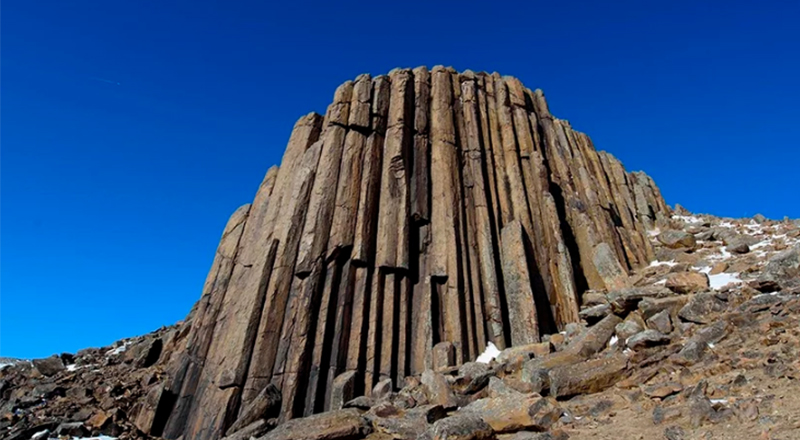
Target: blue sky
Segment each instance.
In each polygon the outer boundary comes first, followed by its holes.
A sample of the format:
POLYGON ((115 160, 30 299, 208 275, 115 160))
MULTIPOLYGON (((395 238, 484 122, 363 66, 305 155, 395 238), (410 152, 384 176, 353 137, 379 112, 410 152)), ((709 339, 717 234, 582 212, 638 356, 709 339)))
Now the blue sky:
POLYGON ((182 319, 198 298, 222 228, 232 210, 250 201, 267 168, 279 161, 295 119, 310 111, 323 112, 337 85, 362 73, 384 74, 395 67, 444 64, 463 69, 495 71, 519 77, 528 87, 545 89, 552 111, 592 137, 597 147, 616 154, 630 170, 643 169, 654 177, 670 205, 678 202, 694 211, 730 216, 800 217, 798 166, 800 162, 800 31, 796 26, 800 2, 673 1, 559 2, 363 2, 163 1, 5 0, 2 7, 1 160, 0 355, 31 358, 108 344, 120 338, 144 333, 182 319))

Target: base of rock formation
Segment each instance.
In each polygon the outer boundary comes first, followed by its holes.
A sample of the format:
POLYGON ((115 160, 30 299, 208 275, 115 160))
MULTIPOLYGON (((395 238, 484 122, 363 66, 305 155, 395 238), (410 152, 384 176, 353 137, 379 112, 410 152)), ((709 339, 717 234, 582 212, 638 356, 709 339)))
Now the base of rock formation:
MULTIPOLYGON (((368 397, 350 398, 346 377, 339 385, 338 401, 343 408, 281 423, 275 417, 279 396, 273 392, 264 392, 247 414, 248 423, 235 424, 227 439, 299 440, 390 439, 610 439, 743 439, 792 440, 800 429, 800 222, 721 218, 689 214, 673 216, 661 229, 650 234, 657 260, 635 272, 629 288, 586 292, 580 321, 538 342, 506 348, 487 363, 457 362, 450 348, 438 346, 436 367, 405 378, 398 392, 379 383, 368 397), (689 246, 673 246, 668 238, 688 233, 695 241, 689 246), (728 243, 747 243, 748 252, 730 252, 728 243)), ((0 371, 0 438, 11 440, 60 438, 65 439, 104 435, 124 439, 156 439, 168 417, 165 369, 186 339, 190 321, 108 347, 4 366, 0 371)))

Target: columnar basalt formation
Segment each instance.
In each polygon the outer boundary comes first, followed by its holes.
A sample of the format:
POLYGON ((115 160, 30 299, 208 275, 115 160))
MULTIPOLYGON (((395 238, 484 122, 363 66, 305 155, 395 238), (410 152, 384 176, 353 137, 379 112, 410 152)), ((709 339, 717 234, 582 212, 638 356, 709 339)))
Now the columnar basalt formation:
POLYGON ((586 291, 624 287, 629 270, 649 264, 654 254, 646 233, 669 211, 654 182, 642 173, 628 173, 612 155, 596 151, 589 137, 551 115, 542 91, 526 89, 519 80, 501 75, 423 68, 395 70, 383 77, 363 75, 338 87, 325 116, 306 114, 295 124, 280 166, 270 168, 252 203, 237 210, 227 225, 201 298, 190 315, 192 324, 186 349, 175 358, 167 394, 173 409, 162 435, 187 440, 219 438, 270 383, 281 392, 280 421, 312 414, 341 405, 344 394, 369 395, 377 382, 387 380, 396 388, 406 376, 432 368, 434 345, 447 341, 454 347, 457 364, 477 357, 489 341, 501 348, 537 342, 542 334, 554 332, 577 320, 582 295, 586 291))

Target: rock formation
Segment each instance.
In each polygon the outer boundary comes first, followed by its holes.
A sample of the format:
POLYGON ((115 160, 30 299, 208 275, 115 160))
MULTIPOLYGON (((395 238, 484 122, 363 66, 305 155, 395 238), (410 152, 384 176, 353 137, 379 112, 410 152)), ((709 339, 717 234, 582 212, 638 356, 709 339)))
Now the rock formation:
POLYGON ((589 137, 551 115, 542 91, 526 89, 516 78, 437 67, 395 70, 384 76, 363 75, 338 87, 324 117, 311 113, 297 121, 279 167, 269 169, 251 204, 240 207, 228 221, 199 302, 190 314, 191 327, 185 349, 174 357, 171 378, 162 398, 174 405, 162 433, 163 437, 199 440, 219 438, 271 383, 280 393, 279 421, 337 408, 345 398, 371 394, 375 384, 397 390, 406 376, 423 372, 437 362, 437 352, 452 350, 455 358, 442 362, 459 364, 476 358, 490 341, 500 348, 534 343, 578 319, 584 291, 625 288, 630 270, 647 265, 655 256, 646 231, 667 218, 669 210, 652 180, 642 173, 628 173, 612 155, 596 151, 589 137))

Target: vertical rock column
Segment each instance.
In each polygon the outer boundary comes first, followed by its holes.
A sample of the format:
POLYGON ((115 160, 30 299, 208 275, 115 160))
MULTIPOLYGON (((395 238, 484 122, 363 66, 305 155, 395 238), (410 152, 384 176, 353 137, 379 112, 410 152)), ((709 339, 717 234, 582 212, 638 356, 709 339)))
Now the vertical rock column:
POLYGON ((460 206, 459 158, 457 152, 453 111, 452 75, 446 69, 439 67, 432 70, 431 131, 431 244, 429 263, 432 288, 435 290, 444 333, 441 339, 452 342, 456 345, 457 358, 463 359, 463 351, 466 334, 462 319, 463 304, 460 300, 459 283, 461 269, 459 260, 460 250, 459 214, 460 206))

